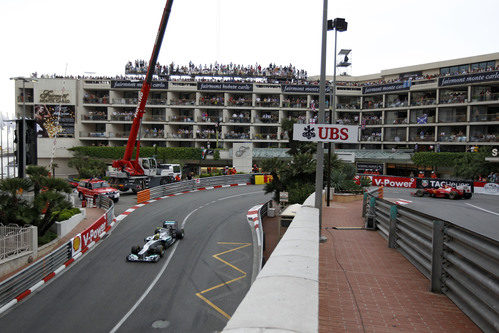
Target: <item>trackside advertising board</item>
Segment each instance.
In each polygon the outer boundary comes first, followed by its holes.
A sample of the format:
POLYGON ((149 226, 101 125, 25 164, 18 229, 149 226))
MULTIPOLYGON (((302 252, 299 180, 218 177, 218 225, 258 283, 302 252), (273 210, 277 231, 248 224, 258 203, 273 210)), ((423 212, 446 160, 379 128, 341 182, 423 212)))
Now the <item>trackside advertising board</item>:
POLYGON ((368 177, 371 181, 373 186, 395 187, 402 188, 416 188, 416 178, 388 176, 368 175, 361 174, 363 175, 358 175, 353 179, 359 183, 360 183, 360 177, 368 177))
POLYGON ((315 124, 294 124, 293 131, 293 140, 299 141, 318 142, 354 143, 358 143, 358 126, 346 125, 315 124))
POLYGON ((460 180, 440 179, 424 178, 417 178, 417 183, 416 187, 419 188, 439 188, 445 185, 451 186, 454 187, 462 186, 466 185, 471 187, 471 191, 474 192, 474 182, 472 181, 460 180))
POLYGON ((104 232, 107 226, 107 218, 105 213, 95 222, 91 226, 81 233, 76 236, 72 239, 72 254, 74 255, 79 252, 87 248, 90 243, 98 239, 100 235, 104 232))

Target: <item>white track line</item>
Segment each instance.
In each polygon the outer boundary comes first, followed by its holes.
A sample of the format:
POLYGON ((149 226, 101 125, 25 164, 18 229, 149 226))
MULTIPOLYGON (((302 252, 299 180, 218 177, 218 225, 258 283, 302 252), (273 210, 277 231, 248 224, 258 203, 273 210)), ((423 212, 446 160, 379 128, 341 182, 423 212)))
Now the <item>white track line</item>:
POLYGON ((466 203, 466 205, 468 205, 480 210, 485 211, 485 212, 499 216, 499 213, 494 212, 480 207, 476 206, 472 204, 466 203))
MULTIPOLYGON (((130 316, 141 303, 149 293, 156 284, 166 269, 179 243, 177 241, 173 247, 171 252, 163 266, 154 279, 145 291, 137 301, 132 307, 118 323, 111 329, 110 333, 115 333, 130 316)), ((246 193, 230 196, 220 199, 215 200, 209 203, 199 207, 190 212, 184 219, 181 225, 182 228, 186 223, 188 218, 194 213, 200 209, 208 205, 224 199, 228 199, 230 198, 259 193, 262 191, 256 191, 254 192, 246 193)))

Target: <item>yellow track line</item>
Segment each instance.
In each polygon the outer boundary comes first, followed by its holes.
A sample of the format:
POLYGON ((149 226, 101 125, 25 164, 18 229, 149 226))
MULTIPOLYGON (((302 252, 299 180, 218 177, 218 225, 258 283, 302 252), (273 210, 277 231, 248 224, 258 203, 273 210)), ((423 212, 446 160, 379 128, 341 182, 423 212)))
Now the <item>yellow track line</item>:
POLYGON ((208 299, 202 295, 202 294, 229 284, 246 277, 247 273, 234 265, 218 257, 224 254, 238 250, 247 247, 251 245, 251 243, 222 242, 218 242, 218 244, 229 245, 241 245, 241 246, 212 255, 216 259, 222 262, 237 271, 243 274, 242 275, 229 281, 221 283, 197 293, 195 294, 218 312, 228 319, 232 317, 208 299))

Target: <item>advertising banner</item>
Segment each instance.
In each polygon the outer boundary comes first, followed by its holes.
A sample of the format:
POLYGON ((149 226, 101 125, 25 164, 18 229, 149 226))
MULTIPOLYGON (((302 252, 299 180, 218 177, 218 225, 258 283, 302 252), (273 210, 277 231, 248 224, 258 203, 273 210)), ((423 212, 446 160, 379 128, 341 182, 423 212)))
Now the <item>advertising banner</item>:
POLYGON ((452 186, 452 187, 465 186, 470 186, 473 193, 474 191, 474 182, 472 181, 460 180, 440 179, 424 178, 417 178, 417 183, 416 187, 419 188, 439 188, 445 185, 452 186))
POLYGON ((107 226, 107 222, 106 215, 103 215, 102 217, 98 219, 95 223, 79 235, 81 235, 81 244, 82 242, 81 248, 84 249, 93 241, 94 241, 99 238, 99 235, 103 233, 105 230, 107 226))
POLYGON ((253 91, 253 84, 251 83, 234 83, 214 82, 198 82, 198 90, 213 90, 220 91, 224 90, 233 91, 240 91, 249 92, 253 91))
POLYGON ((358 126, 350 125, 341 125, 319 124, 294 124, 293 131, 293 140, 313 142, 327 142, 350 143, 358 143, 358 126))
POLYGON ((37 125, 37 137, 46 138, 53 138, 57 133, 57 137, 74 138, 75 116, 75 107, 71 105, 35 105, 35 114, 34 114, 37 125))
MULTIPOLYGON (((122 88, 131 89, 138 89, 142 88, 143 81, 117 80, 112 80, 111 83, 111 88, 114 89, 124 89, 122 88)), ((151 85, 151 89, 168 89, 168 82, 166 81, 152 81, 151 85)))
MULTIPOLYGON (((318 85, 282 85, 282 92, 289 93, 314 93, 319 94, 320 92, 320 86, 318 85)), ((330 86, 326 86, 325 88, 325 92, 328 93, 331 91, 330 86)))
POLYGON ((357 171, 358 173, 362 173, 368 170, 371 171, 375 171, 381 173, 379 174, 383 173, 383 164, 373 163, 359 163, 359 162, 355 165, 357 165, 357 171))
POLYGON ((474 192, 477 193, 490 194, 495 195, 499 195, 499 185, 498 183, 480 182, 474 182, 474 192))
POLYGON ((402 188, 416 188, 416 178, 402 177, 383 176, 379 176, 373 175, 375 176, 368 176, 372 181, 372 185, 375 186, 395 187, 402 188))
POLYGON ((499 71, 491 71, 489 72, 484 72, 462 75, 452 76, 446 77, 442 77, 438 79, 438 86, 443 87, 441 86, 461 85, 473 83, 493 81, 499 80, 499 71))
POLYGON ((399 82, 391 84, 368 86, 362 88, 362 93, 364 94, 368 94, 381 93, 395 91, 409 90, 411 86, 411 82, 412 81, 408 80, 407 81, 399 82))

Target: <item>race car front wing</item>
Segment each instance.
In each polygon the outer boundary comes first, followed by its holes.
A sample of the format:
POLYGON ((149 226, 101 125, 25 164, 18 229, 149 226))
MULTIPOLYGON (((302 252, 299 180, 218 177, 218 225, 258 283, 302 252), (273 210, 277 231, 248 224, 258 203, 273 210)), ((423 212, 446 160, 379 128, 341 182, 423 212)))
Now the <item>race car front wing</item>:
POLYGON ((160 255, 156 254, 155 254, 144 256, 142 258, 137 255, 133 254, 129 254, 126 258, 127 261, 132 262, 158 262, 160 258, 160 255))

